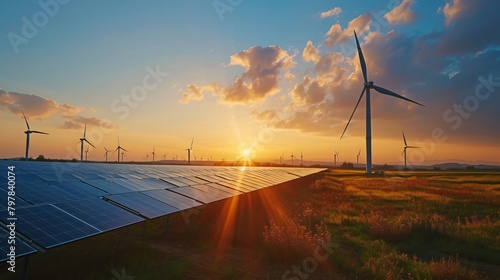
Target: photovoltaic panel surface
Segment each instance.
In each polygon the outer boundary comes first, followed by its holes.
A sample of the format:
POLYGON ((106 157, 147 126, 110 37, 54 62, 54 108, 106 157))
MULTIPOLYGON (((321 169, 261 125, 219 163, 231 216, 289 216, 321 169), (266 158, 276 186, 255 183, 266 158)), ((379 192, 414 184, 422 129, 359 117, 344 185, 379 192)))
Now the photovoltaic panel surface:
POLYGON ((110 203, 98 198, 88 199, 54 204, 55 207, 64 211, 102 231, 108 231, 143 221, 144 219, 110 203))
MULTIPOLYGON (((0 161, 0 170, 7 170, 7 166, 15 166, 16 180, 16 214, 19 218, 16 229, 25 240, 19 239, 20 249, 15 253, 19 256, 35 252, 39 245, 46 249, 150 219, 254 191, 292 180, 318 172, 323 169, 299 168, 250 167, 179 166, 90 163, 86 162, 48 162, 0 161)), ((6 203, 0 205, 1 226, 0 237, 6 234, 6 203)), ((7 189, 0 189, 0 200, 7 201, 7 189)), ((7 181, 6 174, 0 173, 0 185, 7 181)), ((0 254, 6 250, 5 243, 0 243, 0 254)))
POLYGON ((0 262, 7 260, 11 257, 6 254, 12 254, 10 250, 10 246, 15 246, 15 257, 18 258, 28 254, 31 254, 37 252, 37 250, 25 242, 21 239, 19 237, 15 238, 15 243, 13 244, 8 242, 10 234, 7 229, 0 228, 0 238, 3 242, 0 242, 0 262))
MULTIPOLYGON (((49 248, 94 235, 100 232, 99 230, 70 215, 51 205, 40 205, 24 208, 16 209, 16 216, 18 219, 16 222, 16 230, 42 246, 46 248, 49 248)), ((7 214, 5 210, 0 212, 3 221, 6 221, 7 214)))
POLYGON ((172 206, 138 192, 134 192, 132 193, 119 194, 113 195, 105 196, 105 198, 110 200, 125 207, 134 211, 150 219, 176 212, 179 210, 172 206))

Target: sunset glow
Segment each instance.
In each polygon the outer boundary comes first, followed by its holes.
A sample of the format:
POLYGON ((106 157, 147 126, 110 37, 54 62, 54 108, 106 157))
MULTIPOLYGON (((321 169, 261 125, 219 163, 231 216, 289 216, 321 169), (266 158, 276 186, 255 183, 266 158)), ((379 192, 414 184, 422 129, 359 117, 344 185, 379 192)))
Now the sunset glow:
POLYGON ((355 29, 366 60, 370 81, 426 105, 422 107, 373 92, 371 96, 373 164, 403 164, 403 130, 409 143, 422 148, 408 150, 408 160, 415 165, 449 162, 500 164, 498 113, 500 83, 500 44, 495 11, 499 4, 482 1, 355 1, 334 3, 323 1, 291 1, 284 4, 259 1, 231 1, 225 9, 216 8, 211 1, 171 1, 146 4, 139 2, 120 4, 71 1, 44 9, 38 2, 10 1, 0 4, 1 11, 9 11, 1 18, 0 69, 0 158, 22 158, 25 152, 26 130, 22 112, 26 113, 31 129, 47 132, 51 135, 31 134, 29 156, 63 159, 80 159, 80 140, 87 125, 86 137, 95 147, 89 146, 88 160, 104 162, 106 149, 110 160, 117 161, 117 138, 126 150, 126 161, 151 161, 154 146, 157 160, 174 160, 183 163, 188 161, 187 149, 194 137, 191 161, 245 161, 298 164, 302 153, 305 165, 317 163, 333 164, 334 151, 340 151, 338 162, 355 162, 360 151, 359 164, 365 163, 365 104, 361 102, 342 141, 340 137, 362 89, 363 79, 353 33, 355 29))

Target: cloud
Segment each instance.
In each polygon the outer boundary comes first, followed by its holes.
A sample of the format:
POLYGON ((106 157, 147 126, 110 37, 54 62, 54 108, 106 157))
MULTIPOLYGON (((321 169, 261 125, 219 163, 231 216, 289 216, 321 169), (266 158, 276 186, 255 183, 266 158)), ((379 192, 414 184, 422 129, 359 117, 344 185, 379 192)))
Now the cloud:
POLYGON ((352 20, 348 23, 348 27, 344 30, 338 23, 331 26, 329 30, 326 35, 325 44, 327 47, 332 48, 335 44, 339 44, 345 42, 350 39, 352 39, 354 29, 358 34, 362 34, 370 29, 370 25, 372 21, 372 16, 369 12, 365 14, 361 15, 356 18, 352 20))
POLYGON ((471 1, 457 0, 453 0, 445 4, 444 8, 440 8, 439 11, 443 13, 445 17, 445 21, 446 25, 449 25, 458 18, 459 18, 461 14, 469 8, 468 5, 469 5, 471 1))
POLYGON ((85 124, 88 127, 101 127, 109 129, 119 129, 120 127, 109 122, 95 117, 89 117, 77 116, 65 122, 60 128, 65 129, 79 129, 84 128, 85 124))
MULTIPOLYGON (((85 109, 85 108, 72 105, 65 103, 59 103, 53 100, 41 97, 34 94, 30 94, 14 92, 7 92, 4 90, 0 89, 0 107, 5 110, 7 110, 16 115, 22 117, 23 111, 29 119, 38 119, 43 120, 52 116, 59 115, 67 120, 65 122, 60 128, 67 129, 81 129, 86 122, 88 126, 96 126, 116 129, 117 127, 95 117, 83 117, 78 114, 82 113, 85 109)), ((90 107, 86 109, 91 113, 95 112, 94 108, 90 107)))
POLYGON ((444 15, 447 28, 444 32, 439 33, 436 35, 440 40, 434 40, 433 49, 441 55, 454 55, 473 54, 481 51, 489 47, 500 47, 500 28, 495 28, 498 24, 498 12, 500 9, 500 1, 478 0, 474 1, 454 0, 447 3, 441 10, 444 15))
POLYGON ((266 110, 260 111, 254 110, 249 114, 255 119, 261 121, 270 121, 276 119, 278 115, 278 112, 275 110, 266 110))
POLYGON ((315 47, 311 41, 308 41, 305 48, 304 49, 302 55, 303 60, 307 62, 311 61, 316 62, 319 60, 319 52, 317 48, 315 47))
POLYGON ((415 3, 414 0, 403 0, 400 5, 397 6, 392 10, 383 16, 391 25, 404 24, 408 24, 413 22, 416 18, 416 14, 412 9, 415 3))
POLYGON ((323 19, 329 17, 334 17, 339 15, 342 11, 342 9, 340 7, 336 7, 332 9, 327 11, 323 12, 320 13, 320 17, 323 19))
POLYGON ((55 114, 60 114, 66 117, 74 116, 84 110, 84 108, 70 105, 65 103, 60 104, 53 100, 41 97, 33 94, 29 94, 14 92, 7 92, 1 89, 0 90, 0 106, 4 109, 6 109, 15 115, 22 116, 22 110, 32 118, 44 119, 55 114))
POLYGON ((230 66, 240 66, 246 69, 242 75, 236 78, 232 84, 226 87, 213 83, 209 85, 201 87, 193 84, 188 85, 188 88, 180 102, 185 104, 192 100, 199 100, 203 99, 203 90, 211 91, 213 95, 217 96, 220 102, 233 104, 237 103, 244 104, 251 102, 263 101, 268 97, 273 95, 279 92, 278 79, 281 71, 291 68, 295 65, 293 57, 284 50, 277 46, 262 47, 258 46, 254 46, 246 50, 230 56, 230 66))

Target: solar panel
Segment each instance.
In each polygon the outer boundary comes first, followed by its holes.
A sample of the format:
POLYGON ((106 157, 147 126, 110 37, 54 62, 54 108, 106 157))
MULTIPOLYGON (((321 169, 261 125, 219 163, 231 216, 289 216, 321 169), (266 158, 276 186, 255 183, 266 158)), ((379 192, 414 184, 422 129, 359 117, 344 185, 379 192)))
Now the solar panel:
POLYGON ((66 180, 63 182, 48 182, 49 184, 54 186, 81 199, 81 198, 92 197, 97 197, 108 194, 101 190, 84 183, 78 180, 66 180))
MULTIPOLYGON (((51 205, 39 205, 30 207, 16 209, 16 216, 18 219, 16 222, 16 230, 20 232, 45 248, 49 248, 94 235, 100 232, 99 230, 68 214, 51 205)), ((8 211, 0 211, 0 217, 5 218, 8 211)))
POLYGON ((130 192, 133 191, 123 186, 117 184, 106 179, 91 179, 89 180, 83 180, 83 182, 101 190, 109 194, 114 194, 130 192))
POLYGON ((102 231, 108 231, 145 220, 144 219, 125 210, 117 206, 98 198, 94 198, 92 199, 88 199, 54 204, 54 206, 72 215, 85 222, 102 231))
POLYGON ((213 193, 207 190, 202 190, 205 189, 199 186, 198 186, 188 187, 183 187, 172 189, 169 190, 186 196, 195 199, 204 203, 208 203, 216 201, 227 198, 232 196, 231 194, 222 192, 223 191, 218 191, 217 193, 213 193))
POLYGON ((150 218, 155 218, 160 216, 169 214, 178 211, 178 209, 172 206, 138 192, 134 192, 132 193, 119 194, 113 195, 105 196, 105 198, 110 200, 125 207, 134 211, 145 217, 150 218))
POLYGON ((74 200, 79 198, 52 185, 50 185, 44 181, 39 181, 37 182, 29 182, 17 184, 16 190, 16 194, 20 197, 31 203, 35 204, 48 203, 61 201, 74 200))
POLYGON ((18 237, 16 237, 15 242, 15 244, 9 244, 8 241, 9 233, 6 229, 0 228, 0 238, 3 242, 0 242, 0 262, 2 262, 9 259, 11 257, 6 254, 10 254, 10 248, 11 246, 15 246, 15 257, 17 258, 30 254, 37 252, 37 250, 26 243, 21 239, 18 237))
POLYGON ((150 191, 146 191, 142 192, 144 194, 165 203, 170 205, 180 210, 184 210, 202 205, 201 203, 193 199, 168 190, 154 190, 150 191))
MULTIPOLYGON (((16 216, 20 218, 16 223, 16 229, 26 240, 18 239, 20 244, 16 251, 17 256, 36 252, 37 245, 49 248, 132 224, 194 207, 228 198, 295 179, 321 171, 323 169, 296 168, 228 167, 194 166, 159 166, 124 164, 49 162, 0 161, 0 170, 7 170, 7 166, 15 165, 16 169, 16 216)), ((5 223, 6 204, 0 204, 0 224, 5 223)), ((0 260, 5 257, 7 248, 3 241, 0 245, 0 260)), ((7 201, 7 192, 0 188, 0 200, 7 201)), ((0 183, 7 181, 6 174, 0 172, 0 183)), ((5 228, 0 228, 0 239, 7 234, 5 228)))

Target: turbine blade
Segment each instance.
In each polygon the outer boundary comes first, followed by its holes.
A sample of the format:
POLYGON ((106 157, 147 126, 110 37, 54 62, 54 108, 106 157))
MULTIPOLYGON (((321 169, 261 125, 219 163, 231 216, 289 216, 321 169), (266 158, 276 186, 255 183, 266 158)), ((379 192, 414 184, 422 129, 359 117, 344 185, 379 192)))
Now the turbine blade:
POLYGON ((420 148, 422 147, 412 146, 408 146, 405 148, 420 148))
POLYGON ((24 112, 22 111, 23 116, 27 126, 28 130, 30 130, 30 128, 26 117, 25 116, 24 112))
POLYGON ((194 137, 193 137, 190 148, 190 150, 192 150, 194 139, 194 137))
POLYGON ((385 89, 375 85, 373 85, 373 88, 380 93, 391 96, 399 98, 416 104, 421 106, 426 107, 420 103, 417 102, 407 98, 389 90, 385 89))
POLYGON ((343 136, 346 131, 355 112, 365 92, 366 88, 364 86, 361 94, 351 115, 347 124, 340 138, 341 140, 343 136))
POLYGON ((406 148, 405 148, 402 153, 401 156, 405 153, 406 148))
POLYGON ((49 133, 47 133, 39 131, 31 131, 31 133, 35 133, 49 135, 49 133))
POLYGON ((358 40, 356 32, 354 31, 355 38, 357 46, 359 59, 360 59, 360 64, 362 69, 364 81, 366 83, 368 82, 366 65, 364 57, 358 40))
POLYGON ((402 132, 403 137, 405 146, 407 146, 407 141, 406 141, 404 132, 402 132))
POLYGON ((94 148, 96 147, 92 144, 86 139, 83 140, 88 143, 88 144, 94 148))
POLYGON ((122 150, 128 152, 128 150, 127 150, 122 147, 121 148, 122 150))
POLYGON ((84 132, 83 138, 85 138, 86 134, 86 125, 85 123, 84 132))
POLYGON ((118 145, 119 146, 120 146, 119 137, 117 137, 118 145))

